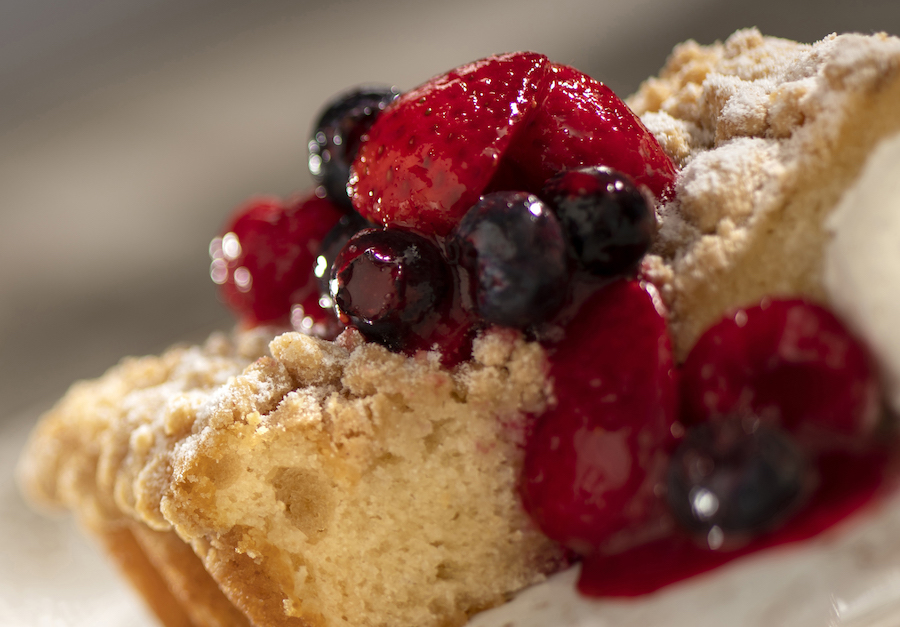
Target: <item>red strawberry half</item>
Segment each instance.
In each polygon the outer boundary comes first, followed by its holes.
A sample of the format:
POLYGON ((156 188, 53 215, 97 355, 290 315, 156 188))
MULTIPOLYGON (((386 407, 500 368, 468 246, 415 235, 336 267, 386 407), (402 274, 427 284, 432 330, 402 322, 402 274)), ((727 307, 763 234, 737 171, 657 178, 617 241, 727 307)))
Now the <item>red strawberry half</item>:
POLYGON ((552 355, 551 374, 558 405, 542 416, 527 445, 522 491, 525 506, 545 534, 579 553, 590 554, 617 532, 639 530, 661 506, 657 496, 674 442, 671 430, 676 415, 675 388, 671 351, 666 325, 647 290, 638 282, 617 281, 589 298, 566 328, 567 336, 552 355))
POLYGON ((686 423, 725 419, 730 416, 752 415, 764 421, 776 424, 793 433, 804 446, 813 451, 853 449, 869 444, 878 416, 878 389, 871 360, 865 348, 829 310, 806 300, 765 300, 759 305, 734 311, 704 333, 687 358, 682 371, 683 412, 686 423))
POLYGON ((351 170, 349 186, 354 207, 367 219, 384 224, 445 236, 485 191, 539 191, 546 180, 562 170, 587 165, 605 165, 624 172, 662 199, 671 193, 676 167, 640 121, 607 87, 569 67, 552 64, 543 56, 528 51, 491 57, 451 71, 401 96, 380 115, 366 136, 351 170))
POLYGON ((658 198, 668 198, 673 190, 675 168, 670 158, 663 152, 655 138, 628 107, 607 86, 568 66, 553 64, 545 80, 550 83, 546 96, 526 128, 518 135, 507 156, 518 165, 529 180, 543 182, 563 170, 584 166, 605 165, 630 175, 638 185, 644 185, 658 198))
POLYGON ((546 56, 524 52, 507 54, 468 64, 439 77, 403 95, 382 113, 365 138, 352 169, 349 183, 354 207, 365 217, 374 222, 445 235, 477 200, 494 175, 517 130, 523 125, 538 101, 538 93, 548 66, 546 56))

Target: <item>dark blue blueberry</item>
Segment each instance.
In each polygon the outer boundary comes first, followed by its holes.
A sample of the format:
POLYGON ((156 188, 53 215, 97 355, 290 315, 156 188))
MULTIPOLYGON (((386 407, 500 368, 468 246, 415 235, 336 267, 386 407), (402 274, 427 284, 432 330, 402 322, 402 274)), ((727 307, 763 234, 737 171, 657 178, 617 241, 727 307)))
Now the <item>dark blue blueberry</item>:
POLYGON ((350 167, 358 151, 361 137, 371 126, 378 114, 400 94, 396 88, 384 86, 369 86, 355 89, 337 96, 322 112, 314 126, 309 144, 309 169, 316 182, 323 186, 329 200, 350 209, 351 205, 346 189, 350 167))
POLYGON ((559 310, 567 295, 569 272, 566 243, 561 226, 555 215, 535 196, 522 192, 496 192, 485 196, 466 213, 457 228, 453 241, 457 251, 459 264, 471 273, 474 306, 480 317, 490 323, 523 329, 549 319, 559 310))
POLYGON ((320 295, 330 298, 330 292, 329 281, 331 277, 333 264, 339 253, 353 236, 362 230, 376 227, 356 212, 349 212, 341 218, 322 240, 313 271, 318 283, 320 295))
POLYGON ((624 173, 598 166, 565 171, 547 180, 540 196, 556 213, 568 237, 572 252, 579 266, 591 274, 602 277, 609 277, 628 273, 634 270, 652 243, 657 228, 653 203, 624 173))
POLYGON ((671 459, 668 477, 668 502, 675 517, 686 529, 706 535, 712 546, 715 533, 726 538, 731 534, 742 536, 771 530, 795 512, 809 491, 811 471, 807 458, 789 436, 779 429, 759 424, 749 434, 744 427, 745 421, 735 419, 717 423, 706 423, 691 428, 671 459))
POLYGON ((335 259, 330 285, 330 293, 343 323, 356 326, 367 339, 381 344, 396 352, 406 349, 419 331, 422 324, 441 307, 452 287, 450 269, 437 246, 423 237, 411 232, 383 229, 366 229, 351 237, 335 259))

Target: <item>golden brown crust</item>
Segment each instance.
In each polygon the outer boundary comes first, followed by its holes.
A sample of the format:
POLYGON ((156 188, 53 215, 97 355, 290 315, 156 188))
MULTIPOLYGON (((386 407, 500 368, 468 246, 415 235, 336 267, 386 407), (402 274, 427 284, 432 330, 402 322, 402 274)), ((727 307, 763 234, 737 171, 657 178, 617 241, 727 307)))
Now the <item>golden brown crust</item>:
POLYGON ((225 596, 213 577, 206 570, 203 563, 189 546, 172 531, 164 532, 155 531, 142 524, 131 522, 129 527, 138 545, 154 568, 160 575, 172 597, 190 618, 194 627, 247 627, 251 625, 246 616, 225 596))
POLYGON ((146 604, 156 615, 165 627, 205 627, 204 623, 197 623, 192 620, 186 608, 175 596, 167 581, 153 565, 136 539, 129 526, 121 526, 96 534, 108 553, 133 586, 142 596, 146 604))

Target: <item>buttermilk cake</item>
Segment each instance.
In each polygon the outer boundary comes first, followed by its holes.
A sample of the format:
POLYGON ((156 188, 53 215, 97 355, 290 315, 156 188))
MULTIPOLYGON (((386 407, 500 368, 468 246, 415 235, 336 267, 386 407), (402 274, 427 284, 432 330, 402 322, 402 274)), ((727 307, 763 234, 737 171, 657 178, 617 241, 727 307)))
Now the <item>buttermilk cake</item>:
MULTIPOLYGON (((690 42, 678 46, 663 69, 623 104, 597 82, 532 52, 503 55, 464 66, 400 96, 395 90, 356 91, 324 113, 310 146, 310 167, 321 187, 301 202, 258 201, 234 218, 213 246, 213 277, 242 321, 235 332, 214 335, 201 346, 177 346, 159 356, 126 359, 95 381, 77 383, 37 426, 19 464, 22 489, 36 505, 67 508, 98 538, 166 627, 400 627, 459 626, 582 556, 596 571, 614 556, 669 537, 679 517, 658 509, 682 477, 665 467, 691 437, 691 421, 676 398, 676 371, 722 316, 742 327, 759 302, 779 301, 814 310, 859 357, 854 438, 868 438, 887 421, 880 399, 899 409, 897 303, 877 287, 900 277, 897 179, 900 143, 900 40, 884 35, 840 35, 807 46, 745 30, 709 47, 690 42), (569 502, 558 508, 562 516, 577 512, 576 531, 558 526, 544 486, 559 487, 544 475, 566 422, 608 407, 616 420, 641 411, 631 428, 596 427, 571 446, 599 447, 587 474, 610 471, 604 460, 631 453, 638 464, 608 494, 624 503, 605 518, 569 502), (569 170, 614 193, 631 217, 602 252, 593 251, 578 204, 585 193, 569 170), (278 240, 293 227, 277 227, 270 252, 249 256, 262 227, 247 227, 249 216, 271 223, 313 204, 303 233, 326 253, 292 252, 278 240), (265 256, 290 255, 327 270, 305 267, 285 306, 272 315, 265 256), (625 368, 653 369, 652 394, 635 394, 616 372, 620 354, 625 368), (633 313, 657 335, 634 342, 617 340, 633 313), (505 256, 495 245, 503 231, 502 244, 540 246, 537 265, 525 254, 505 256), (350 137, 346 119, 366 124, 352 141, 333 142, 321 128, 350 137), (603 320, 609 351, 587 336, 603 320), (609 449, 597 433, 621 435, 623 449, 609 449), (534 217, 524 226, 509 216, 518 208, 534 217), (508 289, 503 281, 516 270, 526 277, 508 289), (613 292, 627 310, 624 317, 608 302, 613 292), (335 245, 336 222, 349 233, 335 245), (382 257, 402 260, 385 270, 382 257), (546 435, 549 449, 530 443, 546 435), (446 258, 463 270, 443 270, 446 258)), ((769 521, 748 523, 699 507, 708 501, 691 501, 707 552, 752 533, 775 533, 769 521)), ((805 496, 784 511, 819 503, 799 478, 788 486, 805 496)), ((786 418, 776 416, 774 425, 811 447, 791 429, 786 418)))

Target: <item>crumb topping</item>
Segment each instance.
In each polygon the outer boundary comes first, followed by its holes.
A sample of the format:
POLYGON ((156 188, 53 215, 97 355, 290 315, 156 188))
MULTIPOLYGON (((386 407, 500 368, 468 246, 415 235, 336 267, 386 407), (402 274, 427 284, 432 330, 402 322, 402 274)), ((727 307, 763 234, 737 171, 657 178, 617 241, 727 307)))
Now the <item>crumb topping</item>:
POLYGON ((865 158, 879 138, 900 127, 900 111, 893 104, 900 93, 900 40, 889 36, 835 35, 811 45, 762 36, 756 29, 735 32, 727 41, 706 47, 690 41, 677 47, 658 77, 647 80, 628 102, 681 168, 676 199, 660 209, 661 226, 655 253, 645 264, 647 273, 660 287, 671 313, 671 326, 677 355, 682 359, 703 330, 730 308, 752 304, 766 296, 801 295, 820 300, 825 298, 821 275, 823 249, 828 238, 822 223, 861 168, 865 158))

